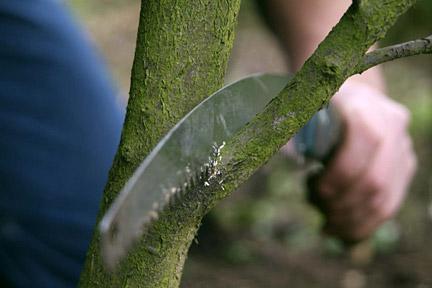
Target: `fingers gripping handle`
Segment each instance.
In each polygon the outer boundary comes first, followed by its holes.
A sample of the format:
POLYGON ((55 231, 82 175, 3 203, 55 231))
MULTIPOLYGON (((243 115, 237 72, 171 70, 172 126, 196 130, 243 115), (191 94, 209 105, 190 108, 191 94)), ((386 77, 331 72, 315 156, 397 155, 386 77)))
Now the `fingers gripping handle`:
POLYGON ((325 163, 332 154, 341 140, 342 136, 342 126, 339 114, 333 106, 329 106, 317 112, 312 118, 299 132, 294 139, 296 150, 300 154, 309 159, 316 160, 325 163))
MULTIPOLYGON (((330 106, 319 111, 313 117, 299 132, 294 139, 296 151, 304 158, 321 162, 325 166, 331 160, 343 138, 344 127, 340 116, 334 107, 330 106)), ((308 201, 320 210, 324 212, 325 208, 323 203, 314 190, 317 186, 317 182, 323 170, 310 174, 307 180, 307 186, 308 190, 307 195, 308 201)), ((365 262, 363 258, 359 262, 357 259, 358 250, 368 249, 370 255, 371 250, 369 241, 352 242, 341 239, 345 244, 350 259, 352 263, 368 262, 372 255, 365 262)))

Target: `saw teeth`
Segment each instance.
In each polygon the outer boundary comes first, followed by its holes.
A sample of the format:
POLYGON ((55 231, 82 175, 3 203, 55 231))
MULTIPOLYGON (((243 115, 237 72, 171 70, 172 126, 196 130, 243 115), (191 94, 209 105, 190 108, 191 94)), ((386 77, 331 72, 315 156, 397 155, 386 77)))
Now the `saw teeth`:
MULTIPOLYGON (((174 205, 183 199, 184 195, 200 186, 209 187, 216 178, 222 174, 216 167, 221 160, 220 152, 225 145, 225 141, 219 147, 216 143, 212 146, 212 152, 208 162, 200 167, 197 173, 194 173, 192 169, 188 165, 183 171, 186 175, 186 179, 180 187, 168 189, 165 194, 165 202, 170 206, 174 205)), ((222 183, 222 181, 218 181, 220 186, 222 183)), ((224 190, 224 186, 220 188, 224 190)), ((158 211, 157 209, 154 210, 158 211)))

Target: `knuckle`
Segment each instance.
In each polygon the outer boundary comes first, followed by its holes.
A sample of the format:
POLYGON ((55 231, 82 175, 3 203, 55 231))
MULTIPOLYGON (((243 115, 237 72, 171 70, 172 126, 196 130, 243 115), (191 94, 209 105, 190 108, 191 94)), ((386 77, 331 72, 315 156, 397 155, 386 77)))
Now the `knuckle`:
POLYGON ((353 122, 357 122, 352 125, 351 130, 352 134, 355 135, 356 140, 361 136, 361 142, 368 147, 378 147, 384 140, 384 134, 380 125, 378 125, 369 119, 364 119, 360 118, 353 122))
POLYGON ((382 132, 377 129, 373 127, 370 127, 370 128, 365 131, 367 131, 365 136, 367 137, 369 143, 376 146, 381 142, 383 137, 382 132))
POLYGON ((401 119, 402 119, 408 123, 409 122, 411 117, 411 114, 410 110, 406 107, 402 105, 399 105, 399 111, 401 119))
POLYGON ((369 115, 371 114, 364 112, 368 110, 356 110, 351 112, 349 117, 347 117, 347 129, 348 133, 351 133, 352 137, 357 137, 361 136, 365 143, 369 143, 371 145, 378 145, 380 141, 381 141, 383 137, 382 128, 383 125, 377 125, 377 121, 375 121, 376 117, 372 117, 369 115))
POLYGON ((410 111, 404 106, 400 104, 395 104, 397 105, 393 116, 393 120, 397 122, 400 126, 402 129, 406 129, 409 125, 411 117, 410 111))

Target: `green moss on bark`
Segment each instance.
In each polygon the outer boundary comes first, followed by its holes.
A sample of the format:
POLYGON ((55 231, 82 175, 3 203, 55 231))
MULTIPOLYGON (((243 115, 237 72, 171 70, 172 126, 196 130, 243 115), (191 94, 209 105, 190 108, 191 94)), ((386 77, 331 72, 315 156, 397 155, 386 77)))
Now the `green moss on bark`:
POLYGON ((227 190, 232 191, 241 183, 247 179, 255 170, 261 166, 289 140, 319 109, 328 104, 330 98, 339 88, 345 80, 357 72, 358 65, 363 62, 364 56, 368 49, 377 41, 384 37, 386 31, 392 26, 399 16, 406 12, 416 1, 412 0, 387 1, 377 0, 356 0, 343 17, 304 65, 300 71, 292 78, 284 90, 266 108, 264 112, 259 115, 252 121, 231 141, 227 144, 223 154, 224 160, 222 165, 226 175, 225 184, 227 190))
MULTIPOLYGON (((197 230, 202 217, 221 199, 233 191, 272 156, 320 108, 325 105, 346 79, 354 73, 369 47, 383 36, 401 14, 414 4, 415 0, 356 0, 334 29, 276 99, 227 144, 221 154, 220 174, 212 180, 210 187, 200 187, 186 194, 183 199, 161 213, 159 218, 114 275, 105 274, 101 265, 98 233, 94 237, 81 280, 81 287, 177 287, 188 248, 197 230)), ((119 150, 112 169, 101 210, 102 214, 138 164, 167 130, 206 95, 220 86, 232 42, 236 16, 239 8, 239 1, 183 1, 143 0, 137 49, 133 71, 131 94, 126 121, 119 150)))
MULTIPOLYGON (((142 0, 140 19, 128 107, 120 144, 104 194, 99 215, 99 219, 136 168, 164 134, 179 120, 205 97, 221 87, 233 41, 235 24, 241 1, 203 0, 198 1, 180 0, 142 0)), ((95 232, 80 281, 80 287, 177 287, 188 248, 199 224, 199 219, 182 219, 180 215, 173 211, 164 216, 131 255, 122 264, 117 273, 108 275, 103 269, 100 256, 99 235, 95 232)))
POLYGON ((401 58, 413 56, 423 54, 432 54, 432 34, 430 36, 400 44, 387 47, 375 50, 369 53, 364 56, 364 60, 360 63, 356 70, 361 73, 376 65, 401 58))

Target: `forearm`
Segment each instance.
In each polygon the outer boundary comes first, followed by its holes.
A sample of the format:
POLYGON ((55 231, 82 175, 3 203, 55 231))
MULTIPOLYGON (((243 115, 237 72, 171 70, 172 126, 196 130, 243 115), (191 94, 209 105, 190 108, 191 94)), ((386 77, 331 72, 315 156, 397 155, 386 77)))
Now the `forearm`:
MULTIPOLYGON (((348 0, 341 0, 337 1, 329 0, 304 0, 300 1, 286 0, 266 0, 264 5, 269 19, 273 26, 290 58, 290 66, 293 71, 297 71, 302 66, 304 62, 314 51, 347 9, 352 1, 348 0)), ((362 74, 353 77, 347 82, 354 83, 366 83, 382 91, 385 90, 385 86, 380 68, 374 68, 362 74)))

